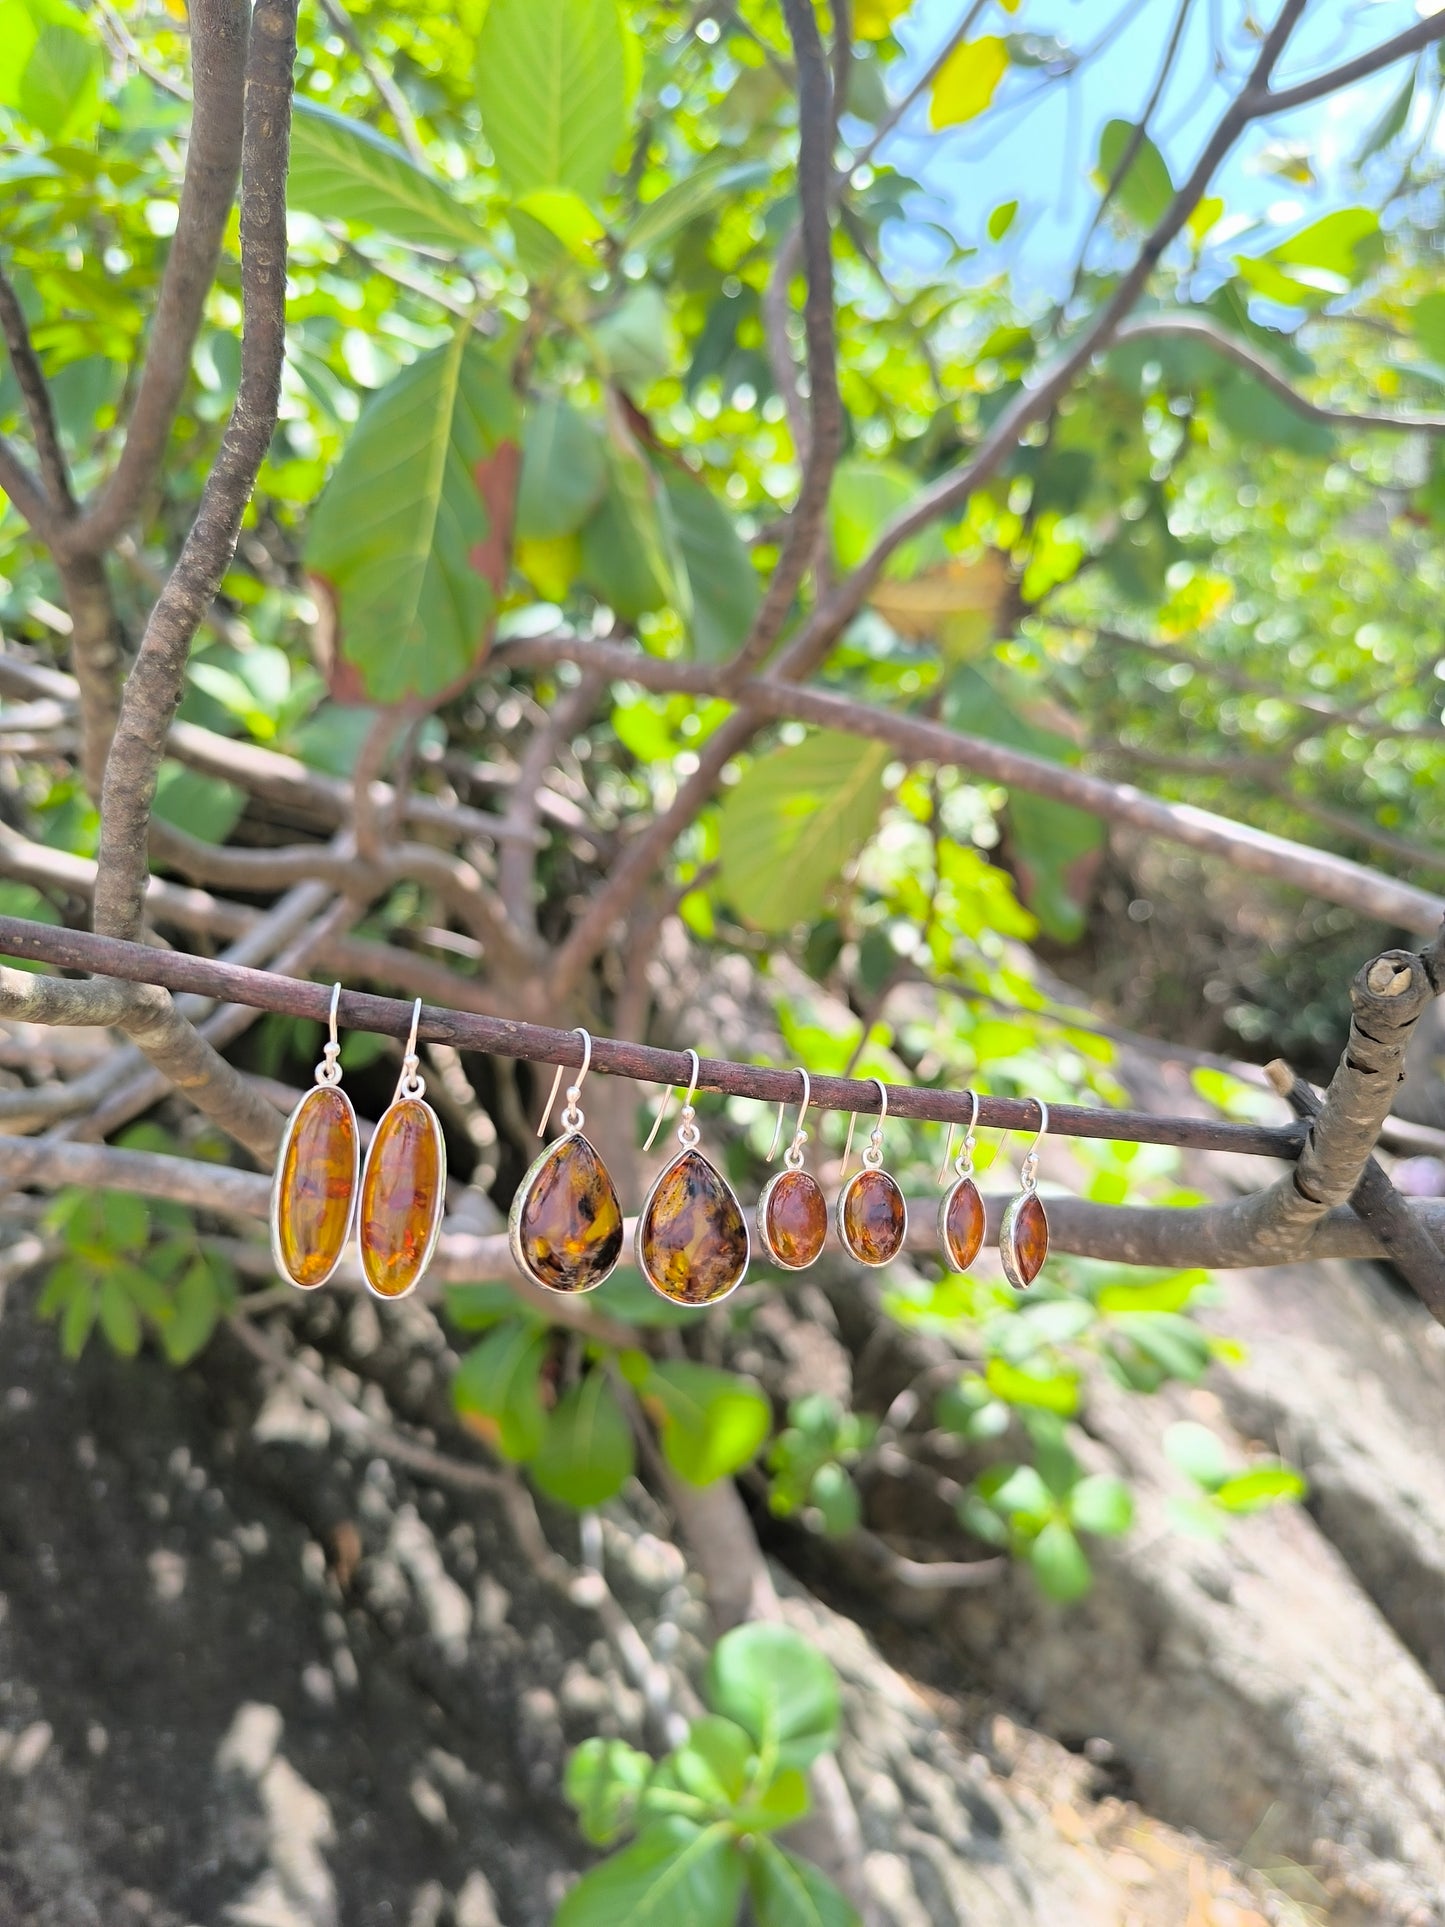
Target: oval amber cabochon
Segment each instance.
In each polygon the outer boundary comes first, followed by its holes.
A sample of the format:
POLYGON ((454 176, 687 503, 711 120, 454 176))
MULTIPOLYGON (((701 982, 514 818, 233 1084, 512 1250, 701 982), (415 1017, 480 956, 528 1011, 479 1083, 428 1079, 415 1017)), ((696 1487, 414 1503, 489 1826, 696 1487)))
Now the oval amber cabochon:
POLYGON ((417 1283, 429 1260, 444 1205, 445 1169, 440 1129, 430 1107, 415 1097, 395 1101, 382 1116, 369 1150, 362 1186, 358 1231, 364 1274, 373 1292, 391 1300, 403 1296, 417 1283))
POLYGON ((698 1306, 715 1303, 736 1288, 746 1273, 749 1256, 748 1232, 741 1208, 729 1185, 702 1154, 689 1148, 664 1169, 647 1201, 637 1227, 636 1251, 639 1267, 654 1289, 675 1303, 698 1306))
POLYGON ((1049 1233, 1045 1206, 1036 1193, 1029 1191, 1017 1198, 1006 1213, 1000 1236, 1000 1254, 1006 1276, 1017 1289, 1030 1286, 1043 1267, 1049 1249, 1049 1233))
POLYGON ((976 1258, 983 1244, 986 1220, 983 1200, 972 1178, 964 1178, 955 1183, 943 1201, 940 1230, 947 1260, 954 1271, 965 1272, 976 1258))
POLYGON ((273 1256, 293 1284, 309 1289, 324 1283, 336 1268, 350 1233, 357 1180, 358 1136, 355 1115, 348 1097, 334 1087, 319 1086, 305 1096, 294 1114, 275 1183, 273 1256))
POLYGON ((827 1231, 827 1206, 820 1185, 804 1170, 785 1170, 769 1183, 762 1200, 760 1229, 771 1257, 785 1268, 801 1269, 813 1264, 823 1250, 827 1231))
POLYGON ((526 1272, 545 1288, 562 1293, 583 1293, 602 1283, 615 1267, 623 1245, 623 1216, 613 1181, 598 1153, 585 1136, 575 1132, 558 1140, 536 1160, 519 1190, 513 1233, 515 1250, 526 1272))
POLYGON ((883 1170, 867 1168, 856 1174, 840 1195, 838 1211, 840 1236, 852 1256, 870 1266, 884 1265, 897 1256, 904 1242, 907 1220, 906 1205, 896 1181, 883 1170))

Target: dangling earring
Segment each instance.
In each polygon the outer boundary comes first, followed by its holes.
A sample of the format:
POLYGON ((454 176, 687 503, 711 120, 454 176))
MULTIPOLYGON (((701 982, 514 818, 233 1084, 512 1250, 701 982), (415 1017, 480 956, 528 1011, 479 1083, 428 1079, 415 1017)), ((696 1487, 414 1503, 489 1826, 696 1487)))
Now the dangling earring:
MULTIPOLYGON (((697 1306, 712 1305, 729 1295, 745 1277, 749 1256, 748 1228, 736 1196, 724 1178, 697 1148, 700 1138, 693 1106, 700 1070, 697 1052, 689 1050, 692 1074, 677 1133, 682 1150, 661 1172, 648 1194, 638 1220, 635 1241, 636 1264, 654 1290, 675 1303, 697 1306)), ((662 1099, 645 1150, 651 1149, 672 1097, 670 1092, 662 1099)))
MULTIPOLYGON (((880 1079, 873 1078, 880 1095, 880 1116, 862 1156, 862 1168, 845 1184, 838 1197, 836 1207, 837 1230, 846 1249, 857 1261, 874 1268, 890 1263, 903 1247, 907 1226, 907 1205, 895 1180, 881 1169, 883 1129, 887 1116, 887 1089, 880 1079)), ((856 1116, 851 1112, 841 1171, 846 1172, 856 1116)))
POLYGON ((310 1291, 326 1283, 338 1267, 352 1228, 359 1176, 359 1133, 353 1105, 341 1088, 337 1026, 340 984, 333 985, 329 1019, 330 1035, 315 1071, 315 1085, 300 1100, 288 1119, 280 1145, 270 1203, 271 1250, 276 1269, 294 1286, 310 1291))
MULTIPOLYGON (((961 1150, 953 1165, 956 1176, 939 1205, 938 1232, 944 1260, 950 1270, 961 1273, 967 1271, 982 1247, 986 1221, 984 1204, 973 1176, 976 1141, 974 1133, 979 1111, 979 1100, 976 1092, 970 1091, 972 1109, 961 1150)), ((946 1183, 954 1126, 950 1122, 939 1184, 946 1183)))
POLYGON ((377 1126, 368 1151, 361 1188, 358 1233, 364 1276, 373 1294, 388 1300, 403 1298, 415 1287, 431 1261, 439 1235, 445 1203, 446 1155, 439 1119, 424 1099, 425 1087, 415 1049, 422 1003, 416 999, 405 1057, 393 1098, 377 1126))
MULTIPOLYGON (((803 1125, 810 1105, 810 1080, 807 1071, 800 1067, 797 1073, 802 1080, 802 1100, 794 1135, 784 1155, 785 1169, 769 1179, 759 1199, 756 1216, 758 1234, 771 1260, 783 1269, 800 1270, 814 1264, 825 1244, 827 1229, 827 1209, 824 1195, 816 1179, 804 1169, 804 1148, 808 1137, 803 1125)), ((780 1102, 773 1142, 766 1161, 770 1163, 777 1150, 785 1108, 780 1102)))
POLYGON ((1042 1100, 1038 1100, 1042 1123, 1021 1167, 1021 1190, 1006 1209, 999 1232, 999 1250, 1002 1266, 1009 1283, 1017 1289, 1026 1289, 1037 1277, 1047 1257, 1049 1233, 1045 1208, 1036 1191, 1039 1145, 1048 1128, 1049 1112, 1042 1100))
MULTIPOLYGON (((575 1031, 583 1040, 583 1062, 575 1082, 568 1086, 561 1121, 564 1132, 537 1157, 518 1187, 509 1216, 509 1238, 514 1261, 535 1283, 552 1292, 573 1294, 591 1291, 614 1271, 623 1246, 623 1217, 609 1170, 583 1132, 584 1116, 579 1106, 581 1087, 590 1066, 592 1041, 585 1027, 575 1031)), ((563 1071, 559 1064, 536 1135, 543 1137, 563 1071)))

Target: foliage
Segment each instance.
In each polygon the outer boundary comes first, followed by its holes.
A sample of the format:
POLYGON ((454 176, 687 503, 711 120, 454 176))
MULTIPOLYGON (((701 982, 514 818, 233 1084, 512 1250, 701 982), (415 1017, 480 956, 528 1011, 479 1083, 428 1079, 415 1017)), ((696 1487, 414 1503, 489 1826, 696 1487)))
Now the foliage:
POLYGON ((858 1915, 819 1870, 771 1838, 807 1815, 810 1799, 805 1769, 838 1743, 840 1716, 838 1685, 830 1665, 804 1637, 784 1626, 759 1622, 726 1633, 711 1656, 705 1688, 708 1713, 692 1722, 686 1740, 657 1762, 619 1740, 589 1739, 571 1756, 565 1787, 588 1841, 605 1848, 632 1839, 577 1882, 556 1914, 557 1927, 603 1927, 619 1920, 664 1924, 684 1918, 714 1927, 734 1927, 746 1892, 759 1927, 851 1927, 858 1915))

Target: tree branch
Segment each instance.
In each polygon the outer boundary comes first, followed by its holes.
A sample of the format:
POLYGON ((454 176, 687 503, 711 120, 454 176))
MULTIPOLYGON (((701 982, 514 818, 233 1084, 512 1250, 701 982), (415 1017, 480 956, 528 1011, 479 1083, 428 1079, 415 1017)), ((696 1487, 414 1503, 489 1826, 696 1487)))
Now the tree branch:
POLYGON ((1312 102, 1340 90, 1438 42, 1445 34, 1445 15, 1436 12, 1390 39, 1313 79, 1269 91, 1255 110, 1255 118, 1272 116, 1312 102))
POLYGON ((297 0, 257 0, 247 61, 242 175, 241 270, 244 317, 240 385, 234 410, 182 552, 153 609, 125 691, 105 774, 95 916, 98 929, 129 938, 140 928, 147 870, 147 828, 166 737, 182 692, 190 646, 230 563, 243 516, 275 425, 285 347, 286 230, 285 205, 297 0))
MULTIPOLYGON (((59 438, 49 388, 31 340, 23 310, 9 278, 0 271, 0 324, 34 437, 43 487, 45 523, 52 529, 61 529, 75 511, 68 466, 59 438)), ((46 526, 36 525, 43 536, 46 526)))

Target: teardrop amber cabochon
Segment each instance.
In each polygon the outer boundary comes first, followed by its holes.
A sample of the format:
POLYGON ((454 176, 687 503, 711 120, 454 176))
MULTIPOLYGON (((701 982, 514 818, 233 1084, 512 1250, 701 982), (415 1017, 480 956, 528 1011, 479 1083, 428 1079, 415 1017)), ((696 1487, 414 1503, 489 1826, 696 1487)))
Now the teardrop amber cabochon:
POLYGON ((610 1275, 620 1256, 623 1243, 623 1215, 612 1179, 596 1150, 581 1132, 568 1132, 543 1151, 531 1167, 516 1194, 508 1222, 512 1253, 520 1268, 545 1289, 572 1295, 592 1290, 610 1275))
POLYGON ((730 1186, 700 1152, 687 1148, 658 1176, 638 1221, 635 1244, 637 1263, 650 1285, 663 1296, 679 1304, 702 1306, 718 1303, 742 1282, 749 1260, 749 1236, 743 1212, 730 1186))
POLYGON ((445 1198, 446 1161, 440 1126, 430 1107, 417 1097, 397 1099, 383 1115, 371 1143, 362 1182, 358 1234, 364 1274, 370 1289, 378 1296, 393 1300, 405 1296, 418 1282, 430 1260, 439 1234, 445 1198))
POLYGON ((983 1244, 986 1220, 983 1200, 972 1178, 960 1178, 950 1189, 942 1201, 939 1216, 939 1237, 945 1259, 953 1271, 964 1272, 974 1262, 983 1244))
POLYGON ((883 1170, 864 1167, 844 1187, 837 1200, 837 1221, 840 1238, 852 1257, 865 1265, 876 1267, 890 1263, 901 1251, 907 1230, 907 1207, 896 1181, 883 1170))
POLYGON ((299 1102, 287 1126, 273 1186, 271 1214, 273 1258, 280 1272, 299 1288, 314 1289, 327 1281, 338 1266, 350 1233, 358 1185, 359 1139, 354 1110, 348 1097, 336 1087, 322 1085, 313 1089, 299 1102))
POLYGON ((999 1233, 999 1249, 1002 1266, 1010 1284, 1019 1289, 1027 1288, 1037 1277, 1046 1259, 1049 1246, 1049 1232, 1044 1205, 1036 1193, 1027 1192, 1014 1199, 1006 1211, 999 1233))
POLYGON ((763 1244, 773 1262, 785 1269, 800 1270, 814 1263, 824 1248, 827 1232, 827 1206, 821 1187, 808 1171, 787 1169, 775 1175, 763 1189, 757 1208, 757 1227, 763 1244))

